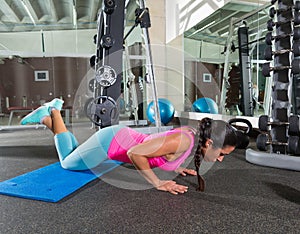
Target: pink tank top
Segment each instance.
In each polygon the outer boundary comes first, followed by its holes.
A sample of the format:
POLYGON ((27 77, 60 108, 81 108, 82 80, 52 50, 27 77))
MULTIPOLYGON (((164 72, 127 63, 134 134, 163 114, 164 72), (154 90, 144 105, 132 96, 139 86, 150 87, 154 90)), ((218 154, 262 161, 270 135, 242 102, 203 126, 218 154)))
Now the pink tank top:
POLYGON ((109 147, 108 152, 108 158, 114 160, 120 161, 126 163, 132 163, 127 155, 127 151, 132 147, 138 144, 151 139, 158 137, 166 136, 176 132, 181 132, 187 135, 191 139, 191 143, 187 151, 186 151, 174 161, 167 161, 163 156, 159 157, 148 158, 148 161, 151 168, 159 167, 161 169, 168 171, 172 171, 178 168, 186 159, 189 156, 194 145, 194 139, 193 135, 183 131, 176 129, 160 133, 149 135, 138 132, 130 128, 126 127, 118 131, 112 140, 109 147))

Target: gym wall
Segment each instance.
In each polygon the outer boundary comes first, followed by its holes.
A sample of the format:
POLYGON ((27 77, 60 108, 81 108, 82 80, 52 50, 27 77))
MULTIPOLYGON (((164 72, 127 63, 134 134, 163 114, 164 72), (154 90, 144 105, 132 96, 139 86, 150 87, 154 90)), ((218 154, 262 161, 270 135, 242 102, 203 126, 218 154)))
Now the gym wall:
POLYGON ((10 59, 5 59, 5 64, 0 65, 0 93, 2 100, 2 110, 7 112, 6 105, 6 97, 9 97, 9 106, 24 106, 23 97, 26 97, 27 101, 27 106, 39 106, 42 101, 47 101, 55 97, 62 97, 65 101, 65 106, 72 106, 75 94, 81 82, 86 75, 89 69, 89 60, 85 58, 55 57, 53 58, 26 58, 20 59, 16 58, 10 59), (35 71, 49 71, 49 81, 35 81, 35 71))
POLYGON ((200 98, 205 97, 210 98, 217 102, 220 97, 221 85, 219 70, 217 65, 208 63, 204 63, 195 61, 185 61, 185 93, 188 99, 192 104, 196 100, 200 98), (211 74, 211 81, 209 82, 205 81, 204 78, 205 74, 211 74))

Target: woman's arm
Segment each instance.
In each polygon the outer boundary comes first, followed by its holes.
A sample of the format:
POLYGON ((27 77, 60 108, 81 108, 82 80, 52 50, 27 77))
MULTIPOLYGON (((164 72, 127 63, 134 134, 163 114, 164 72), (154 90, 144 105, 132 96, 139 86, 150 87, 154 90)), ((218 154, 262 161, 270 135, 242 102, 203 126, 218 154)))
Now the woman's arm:
POLYGON ((148 157, 158 157, 171 154, 177 154, 182 152, 188 149, 190 143, 190 139, 183 134, 175 133, 168 136, 156 138, 145 142, 135 146, 130 149, 127 153, 133 164, 146 180, 159 190, 167 191, 173 194, 183 193, 187 191, 187 187, 182 185, 176 184, 176 181, 163 181, 158 178, 152 170, 150 166, 148 161, 148 157))
POLYGON ((134 165, 142 176, 157 189, 163 191, 167 191, 173 194, 175 194, 187 192, 188 188, 187 186, 180 185, 175 182, 176 181, 166 180, 161 180, 158 178, 150 167, 147 157, 139 155, 135 155, 131 153, 129 156, 134 165))

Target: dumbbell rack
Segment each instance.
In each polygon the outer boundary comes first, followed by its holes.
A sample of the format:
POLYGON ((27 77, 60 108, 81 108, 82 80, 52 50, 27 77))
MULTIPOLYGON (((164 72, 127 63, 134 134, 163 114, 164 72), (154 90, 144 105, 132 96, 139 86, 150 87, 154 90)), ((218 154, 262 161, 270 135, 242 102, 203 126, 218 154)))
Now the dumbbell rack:
MULTIPOLYGON (((298 116, 293 116, 291 125, 288 118, 291 114, 291 88, 293 76, 298 74, 299 61, 292 51, 294 41, 293 35, 294 27, 298 27, 299 22, 294 20, 294 16, 299 14, 299 9, 295 6, 294 0, 280 0, 276 1, 272 0, 270 4, 276 4, 277 8, 274 15, 274 7, 271 8, 270 17, 277 18, 272 28, 268 23, 268 30, 275 34, 272 38, 273 41, 272 46, 274 49, 273 56, 272 93, 271 116, 266 118, 260 118, 259 123, 260 131, 266 131, 257 137, 257 149, 267 151, 267 145, 270 145, 270 153, 259 152, 249 149, 246 152, 246 160, 253 163, 265 166, 275 167, 296 170, 300 170, 300 144, 299 136, 289 137, 289 133, 299 133, 299 131, 290 128, 299 128, 298 116), (266 125, 269 127, 267 130, 266 125)), ((263 66, 265 76, 269 76, 270 67, 266 73, 266 65, 263 66)), ((269 31, 268 42, 270 38, 270 33, 269 31)), ((297 1, 296 5, 299 6, 297 1)), ((266 56, 270 60, 269 56, 266 56)))
POLYGON ((226 96, 226 102, 225 107, 230 110, 231 114, 235 108, 238 113, 238 115, 241 115, 239 108, 240 100, 240 96, 239 98, 240 92, 240 87, 241 81, 240 74, 240 70, 238 66, 233 65, 232 64, 231 69, 228 74, 229 76, 228 83, 229 81, 230 89, 227 89, 226 96))

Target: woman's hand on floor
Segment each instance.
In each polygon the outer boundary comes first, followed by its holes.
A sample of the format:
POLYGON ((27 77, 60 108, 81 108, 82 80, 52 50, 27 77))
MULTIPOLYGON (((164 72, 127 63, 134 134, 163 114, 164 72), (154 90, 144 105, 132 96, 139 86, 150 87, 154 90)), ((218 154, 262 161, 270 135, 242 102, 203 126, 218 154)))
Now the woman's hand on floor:
POLYGON ((189 187, 178 184, 174 181, 164 181, 166 180, 160 181, 160 184, 156 187, 158 190, 170 192, 172 194, 178 195, 176 194, 180 193, 184 193, 188 191, 188 188, 189 187))
POLYGON ((181 174, 182 176, 191 175, 196 176, 197 174, 197 172, 195 170, 181 167, 179 167, 179 168, 175 170, 175 172, 181 174))

